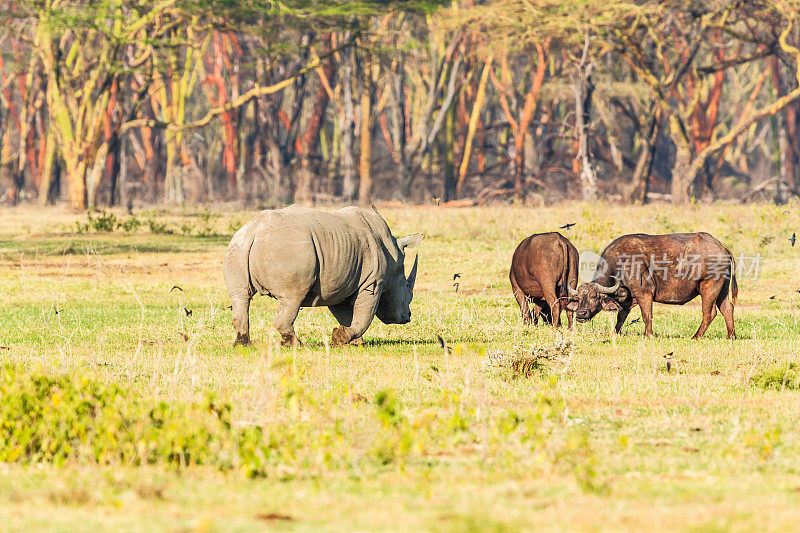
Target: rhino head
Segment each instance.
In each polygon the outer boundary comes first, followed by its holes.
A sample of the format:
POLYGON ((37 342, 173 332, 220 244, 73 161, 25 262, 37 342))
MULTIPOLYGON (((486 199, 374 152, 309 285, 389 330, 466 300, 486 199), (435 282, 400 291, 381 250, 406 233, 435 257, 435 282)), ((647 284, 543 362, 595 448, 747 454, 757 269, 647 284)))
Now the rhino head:
POLYGON ((387 272, 388 278, 385 283, 383 292, 379 301, 376 316, 385 324, 404 324, 410 322, 411 316, 410 306, 413 296, 413 290, 417 272, 418 258, 415 258, 414 264, 408 277, 406 279, 404 268, 405 249, 418 246, 422 241, 424 236, 420 234, 401 238, 396 241, 400 252, 398 260, 394 266, 394 271, 387 272))

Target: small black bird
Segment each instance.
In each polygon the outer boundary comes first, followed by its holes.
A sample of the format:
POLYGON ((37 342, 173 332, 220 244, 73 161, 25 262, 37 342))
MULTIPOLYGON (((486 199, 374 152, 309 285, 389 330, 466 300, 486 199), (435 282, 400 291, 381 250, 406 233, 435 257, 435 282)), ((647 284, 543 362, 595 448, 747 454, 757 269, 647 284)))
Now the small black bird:
POLYGON ((794 247, 796 242, 796 234, 794 231, 790 239, 789 240, 791 243, 792 247, 794 247))
POLYGON ((454 281, 461 277, 461 274, 459 273, 455 273, 453 276, 453 281, 454 281))
POLYGON ((575 223, 568 223, 558 228, 568 230, 575 225, 577 224, 575 223))
POLYGON ((452 284, 455 288, 455 292, 457 293, 459 288, 459 284, 460 283, 456 282, 452 284))
MULTIPOLYGON (((437 334, 437 342, 440 347, 444 350, 445 354, 449 356, 450 354, 450 348, 447 343, 441 336, 442 335, 437 334)), ((437 367, 430 367, 436 371, 438 371, 437 367)))
POLYGON ((175 285, 171 288, 170 292, 172 292, 177 289, 178 290, 182 292, 183 292, 183 289, 179 286, 175 285))
POLYGON ((188 309, 184 307, 184 311, 187 317, 193 316, 192 315, 192 310, 188 309))
POLYGON ((628 324, 634 324, 639 322, 642 320, 639 318, 637 318, 635 319, 628 324))
POLYGON ((671 366, 672 361, 671 356, 672 356, 674 352, 670 352, 664 355, 664 356, 666 360, 666 366, 667 372, 671 372, 671 366))
POLYGON ((232 310, 232 305, 228 305, 230 306, 227 306, 227 309, 232 310))
POLYGON ((771 295, 769 299, 772 300, 776 299, 777 295, 773 295, 772 297, 771 295))

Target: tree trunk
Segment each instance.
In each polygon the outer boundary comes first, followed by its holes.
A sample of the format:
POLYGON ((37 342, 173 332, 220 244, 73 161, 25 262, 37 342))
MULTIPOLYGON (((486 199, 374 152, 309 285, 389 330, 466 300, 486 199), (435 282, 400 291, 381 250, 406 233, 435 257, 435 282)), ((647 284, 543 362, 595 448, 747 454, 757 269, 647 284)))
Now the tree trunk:
POLYGON ((344 201, 349 203, 355 200, 358 189, 358 184, 356 178, 356 169, 354 153, 355 121, 355 112, 353 98, 354 68, 355 54, 352 48, 348 48, 343 53, 340 81, 342 88, 343 111, 340 117, 342 152, 341 158, 342 180, 342 189, 341 194, 344 201))
POLYGON ((625 195, 630 202, 640 204, 646 203, 649 190, 650 177, 654 160, 655 148, 658 139, 660 128, 660 112, 656 111, 650 116, 642 134, 642 147, 633 174, 631 181, 627 188, 625 195))
POLYGON ((454 152, 455 144, 455 108, 452 106, 446 110, 445 125, 445 134, 441 148, 445 154, 444 172, 443 198, 445 202, 454 199, 454 195, 456 186, 455 175, 455 156, 454 152))
POLYGON ((359 203, 362 207, 369 207, 371 203, 372 183, 371 168, 372 142, 372 116, 373 98, 372 65, 368 54, 364 60, 360 101, 361 121, 359 167, 359 189, 358 193, 359 203))
POLYGON ((672 173, 671 191, 672 197, 672 203, 678 205, 685 205, 689 203, 690 197, 689 192, 698 176, 700 168, 692 158, 692 151, 690 145, 676 143, 676 158, 672 173))
POLYGON ((580 173, 581 196, 582 200, 593 200, 597 198, 597 179, 591 160, 588 139, 588 125, 591 120, 591 100, 594 89, 592 74, 594 64, 589 57, 589 35, 586 31, 582 53, 578 67, 578 72, 572 84, 572 89, 575 101, 575 132, 578 146, 575 158, 579 163, 581 168, 580 173))

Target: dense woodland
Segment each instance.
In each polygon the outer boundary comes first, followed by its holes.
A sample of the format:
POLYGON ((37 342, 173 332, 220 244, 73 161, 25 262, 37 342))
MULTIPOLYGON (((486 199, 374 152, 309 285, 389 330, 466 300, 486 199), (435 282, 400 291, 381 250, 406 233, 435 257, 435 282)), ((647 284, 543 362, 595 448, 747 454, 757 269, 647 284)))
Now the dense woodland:
POLYGON ((536 202, 573 198, 637 202, 668 200, 674 202, 767 199, 783 203, 800 190, 800 0, 652 1, 458 0, 450 2, 288 2, 209 0, 5 0, 0 7, 0 190, 3 204, 65 202, 75 208, 230 201, 261 206, 303 203, 398 201, 481 203, 513 200, 536 202))

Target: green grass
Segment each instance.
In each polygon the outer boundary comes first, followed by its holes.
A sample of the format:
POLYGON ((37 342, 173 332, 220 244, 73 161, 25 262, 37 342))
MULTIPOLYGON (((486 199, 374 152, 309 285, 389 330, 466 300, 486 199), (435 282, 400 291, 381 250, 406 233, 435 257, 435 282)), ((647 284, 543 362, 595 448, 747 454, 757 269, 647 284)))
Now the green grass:
MULTIPOLYGON (((210 219, 214 236, 150 234, 145 225, 135 233, 73 233, 86 216, 28 208, 4 210, 0 246, 0 363, 14 365, 19 380, 67 375, 126 391, 136 412, 163 401, 199 424, 205 415, 196 411, 210 392, 230 406, 233 431, 258 425, 275 446, 255 480, 234 460, 229 468, 207 463, 174 469, 169 463, 140 464, 123 456, 100 461, 77 453, 58 467, 47 461, 0 463, 0 514, 7 529, 250 530, 254 528, 440 530, 545 529, 786 530, 800 519, 799 391, 781 384, 789 364, 800 364, 800 250, 786 240, 800 224, 800 206, 617 207, 599 203, 561 205, 547 208, 499 207, 475 209, 380 209, 396 235, 425 232, 411 325, 372 324, 363 347, 325 348, 335 322, 325 309, 303 309, 295 327, 306 344, 299 350, 281 349, 271 324, 276 302, 257 297, 251 310, 253 348, 232 348, 233 334, 221 272, 222 257, 230 231, 252 214, 236 212, 210 219), (641 322, 627 325, 622 336, 612 336, 613 315, 605 313, 570 332, 521 325, 506 273, 514 247, 529 233, 554 230, 566 222, 579 222, 567 235, 579 249, 600 250, 615 237, 630 232, 710 231, 735 253, 762 256, 759 279, 741 279, 736 315, 738 340, 728 341, 719 316, 701 341, 689 341, 701 318, 697 302, 681 307, 655 305, 655 338, 645 339, 641 322), (565 336, 574 347, 526 377, 486 365, 487 353, 512 354, 526 348, 551 349, 565 336), (453 350, 447 356, 435 342, 440 334, 453 350), (667 373, 664 355, 672 351, 672 371, 667 373), (451 282, 455 272, 462 275, 457 293, 451 282)), ((203 218, 196 212, 174 210, 148 214, 174 228, 203 218)))

